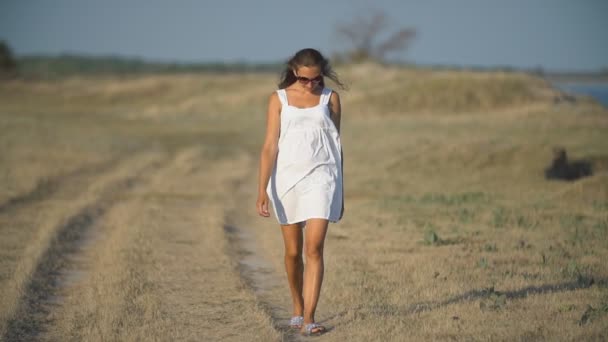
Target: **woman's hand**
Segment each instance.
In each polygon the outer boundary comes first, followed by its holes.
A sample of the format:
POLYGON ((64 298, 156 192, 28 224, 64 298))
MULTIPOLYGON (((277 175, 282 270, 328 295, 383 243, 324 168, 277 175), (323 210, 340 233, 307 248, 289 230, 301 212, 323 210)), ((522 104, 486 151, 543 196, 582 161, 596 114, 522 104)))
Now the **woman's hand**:
POLYGON ((265 217, 269 217, 270 215, 268 208, 269 198, 266 192, 260 192, 256 203, 257 210, 259 215, 265 217))

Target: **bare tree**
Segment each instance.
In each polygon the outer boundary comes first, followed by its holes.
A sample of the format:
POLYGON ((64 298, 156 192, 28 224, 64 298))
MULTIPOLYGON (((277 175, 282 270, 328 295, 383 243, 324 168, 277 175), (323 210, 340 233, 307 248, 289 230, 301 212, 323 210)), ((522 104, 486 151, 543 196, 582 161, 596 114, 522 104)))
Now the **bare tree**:
POLYGON ((412 28, 402 28, 383 39, 383 35, 389 28, 389 18, 384 12, 377 10, 372 10, 364 15, 357 15, 351 22, 337 24, 335 28, 335 33, 340 41, 345 41, 349 46, 348 50, 344 52, 343 58, 356 62, 370 59, 384 61, 389 53, 405 51, 416 35, 416 30, 412 28))

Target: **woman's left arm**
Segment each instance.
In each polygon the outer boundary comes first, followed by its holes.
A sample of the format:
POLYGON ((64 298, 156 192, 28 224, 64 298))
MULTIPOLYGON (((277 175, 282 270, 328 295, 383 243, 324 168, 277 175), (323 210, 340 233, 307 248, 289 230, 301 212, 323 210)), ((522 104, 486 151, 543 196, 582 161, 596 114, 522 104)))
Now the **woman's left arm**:
POLYGON ((330 108, 331 118, 338 131, 338 133, 340 133, 341 111, 341 105, 339 95, 337 92, 333 91, 330 98, 330 108))

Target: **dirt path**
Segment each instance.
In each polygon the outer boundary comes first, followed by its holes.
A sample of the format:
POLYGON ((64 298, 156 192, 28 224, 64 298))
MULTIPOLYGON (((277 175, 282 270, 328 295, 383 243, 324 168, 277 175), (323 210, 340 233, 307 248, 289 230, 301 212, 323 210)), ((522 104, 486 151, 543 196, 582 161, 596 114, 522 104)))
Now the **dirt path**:
POLYGON ((24 249, 45 251, 29 258, 29 264, 19 263, 20 288, 15 281, 1 283, 5 292, 12 291, 10 296, 3 296, 3 308, 14 307, 12 311, 4 310, 2 322, 7 322, 2 336, 6 340, 179 340, 183 341, 214 340, 279 340, 283 337, 265 304, 259 301, 243 273, 239 259, 243 254, 226 224, 227 210, 235 207, 233 195, 251 170, 251 158, 244 154, 237 154, 226 160, 216 160, 202 148, 189 148, 170 155, 159 153, 136 155, 114 167, 72 182, 69 187, 64 183, 39 203, 20 201, 18 210, 4 211, 5 217, 10 211, 12 223, 38 210, 39 218, 22 224, 45 224, 38 230, 39 238, 24 249))
POLYGON ((238 261, 238 272, 250 291, 255 295, 258 305, 264 312, 269 319, 271 325, 280 335, 282 341, 303 341, 297 330, 290 329, 288 325, 291 314, 291 300, 284 271, 283 260, 283 244, 279 227, 274 217, 265 219, 258 217, 254 209, 256 198, 257 170, 257 160, 249 158, 245 167, 250 170, 237 184, 232 207, 226 210, 225 230, 229 239, 229 253, 233 259, 238 261))
POLYGON ((65 261, 62 256, 75 246, 73 242, 80 238, 80 234, 105 210, 106 204, 116 190, 130 186, 134 179, 134 175, 155 163, 153 155, 145 154, 140 157, 105 165, 96 172, 78 172, 60 182, 63 186, 55 190, 30 196, 26 196, 17 202, 13 201, 11 210, 5 210, 0 215, 2 234, 6 238, 2 240, 2 249, 13 254, 21 253, 22 257, 15 262, 2 268, 7 272, 0 280, 0 288, 3 293, 0 312, 0 331, 8 337, 34 333, 34 313, 42 311, 41 304, 53 287, 54 275, 65 261))

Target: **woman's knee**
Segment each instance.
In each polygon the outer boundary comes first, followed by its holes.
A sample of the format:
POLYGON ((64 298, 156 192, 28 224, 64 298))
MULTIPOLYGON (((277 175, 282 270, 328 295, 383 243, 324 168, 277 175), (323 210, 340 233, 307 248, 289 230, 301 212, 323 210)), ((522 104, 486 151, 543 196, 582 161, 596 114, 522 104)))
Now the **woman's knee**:
POLYGON ((314 244, 316 245, 306 246, 305 250, 306 258, 309 259, 319 259, 323 257, 323 245, 321 244, 314 244))
POLYGON ((285 251, 285 258, 291 259, 295 259, 295 260, 303 258, 302 257, 302 252, 300 249, 296 248, 286 248, 285 251))

